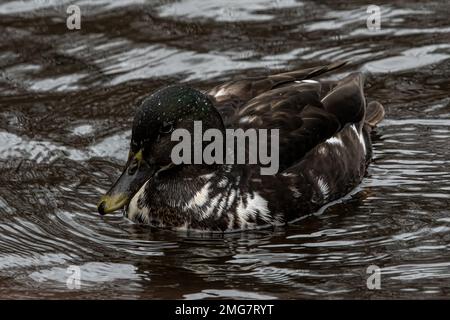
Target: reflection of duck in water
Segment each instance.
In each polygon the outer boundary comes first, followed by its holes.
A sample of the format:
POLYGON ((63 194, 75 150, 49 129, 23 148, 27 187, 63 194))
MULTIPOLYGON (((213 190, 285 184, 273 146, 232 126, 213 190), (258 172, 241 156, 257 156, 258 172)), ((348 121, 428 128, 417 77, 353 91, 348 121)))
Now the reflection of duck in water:
POLYGON ((227 231, 242 230, 274 225, 281 225, 316 211, 322 206, 345 195, 361 181, 371 158, 370 130, 384 117, 384 109, 380 103, 372 102, 367 105, 363 92, 363 77, 358 72, 334 83, 309 80, 344 64, 337 63, 331 65, 301 70, 264 77, 228 82, 203 93, 185 86, 172 86, 159 90, 144 100, 136 113, 133 126, 129 157, 123 174, 99 203, 98 210, 103 214, 125 207, 127 218, 155 226, 180 230, 227 231), (178 142, 170 140, 173 129, 185 129, 192 133, 194 121, 201 121, 203 130, 214 128, 224 132, 225 128, 279 129, 279 172, 274 175, 261 175, 260 165, 194 164, 173 165, 171 158, 172 149, 178 142))

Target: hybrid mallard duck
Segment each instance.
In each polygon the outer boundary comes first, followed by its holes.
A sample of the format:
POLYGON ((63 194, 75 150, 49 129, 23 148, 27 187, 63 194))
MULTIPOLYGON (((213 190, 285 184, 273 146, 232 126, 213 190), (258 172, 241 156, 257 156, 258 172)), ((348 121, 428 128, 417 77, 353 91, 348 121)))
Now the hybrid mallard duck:
POLYGON ((322 206, 347 194, 360 183, 364 176, 372 155, 370 132, 384 116, 384 110, 381 104, 374 101, 367 104, 363 91, 363 76, 359 73, 350 74, 340 81, 316 81, 318 76, 342 66, 344 62, 257 78, 230 81, 203 92, 184 86, 172 86, 164 88, 147 97, 137 109, 134 119, 129 156, 123 173, 99 203, 98 208, 101 215, 123 208, 125 216, 134 221, 168 229, 228 232, 282 225, 318 211, 322 206), (260 164, 174 164, 170 155, 177 142, 171 140, 171 133, 176 129, 185 129, 192 134, 194 121, 201 121, 203 130, 214 128, 224 132, 228 128, 279 129, 279 171, 273 175, 261 175, 260 164))

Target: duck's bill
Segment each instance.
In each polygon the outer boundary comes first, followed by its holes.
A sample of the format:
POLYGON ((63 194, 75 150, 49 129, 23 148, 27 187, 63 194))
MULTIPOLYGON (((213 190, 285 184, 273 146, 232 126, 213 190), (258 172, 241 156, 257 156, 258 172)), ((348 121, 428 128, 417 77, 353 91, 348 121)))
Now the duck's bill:
POLYGON ((155 171, 152 167, 143 169, 141 168, 130 174, 129 164, 127 164, 126 168, 119 178, 108 192, 103 196, 101 198, 98 204, 98 210, 101 215, 107 214, 123 208, 128 205, 132 198, 145 182, 152 177, 155 171))

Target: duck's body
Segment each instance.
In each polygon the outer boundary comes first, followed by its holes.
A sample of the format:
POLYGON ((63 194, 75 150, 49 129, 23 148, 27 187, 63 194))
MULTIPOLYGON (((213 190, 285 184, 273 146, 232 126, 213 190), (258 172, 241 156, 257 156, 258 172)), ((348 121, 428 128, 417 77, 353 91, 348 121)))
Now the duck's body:
MULTIPOLYGON (((132 220, 160 227, 181 230, 219 231, 224 232, 250 229, 284 224, 316 211, 322 206, 345 195, 359 184, 364 176, 372 154, 369 132, 384 116, 383 106, 376 102, 370 103, 367 109, 362 87, 362 78, 360 74, 353 74, 338 82, 321 83, 309 79, 336 68, 342 64, 328 66, 308 69, 256 79, 239 80, 216 87, 205 93, 219 114, 226 128, 279 129, 279 172, 274 175, 261 175, 260 165, 225 164, 205 165, 183 165, 167 170, 160 170, 145 181, 132 194, 126 208, 126 216, 132 220)), ((163 94, 152 96, 153 102, 143 103, 141 115, 158 111, 149 105, 167 103, 165 95, 170 94, 171 88, 163 94)), ((142 135, 143 129, 135 128, 146 124, 141 120, 135 121, 134 136, 142 135)), ((136 154, 140 146, 131 154, 136 154)))

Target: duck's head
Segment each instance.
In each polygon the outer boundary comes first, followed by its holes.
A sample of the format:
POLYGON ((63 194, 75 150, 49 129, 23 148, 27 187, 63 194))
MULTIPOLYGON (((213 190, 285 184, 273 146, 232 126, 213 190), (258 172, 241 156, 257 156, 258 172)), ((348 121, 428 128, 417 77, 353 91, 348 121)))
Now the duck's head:
POLYGON ((103 215, 125 207, 144 184, 158 173, 169 170, 174 170, 177 166, 172 163, 171 156, 172 149, 179 142, 171 140, 171 134, 176 129, 186 129, 193 137, 194 121, 201 121, 203 131, 212 128, 224 130, 222 119, 210 100, 206 95, 194 89, 184 86, 170 86, 157 91, 145 99, 136 111, 133 124, 130 148, 128 159, 122 174, 107 193, 101 197, 98 206, 99 213, 103 215))

